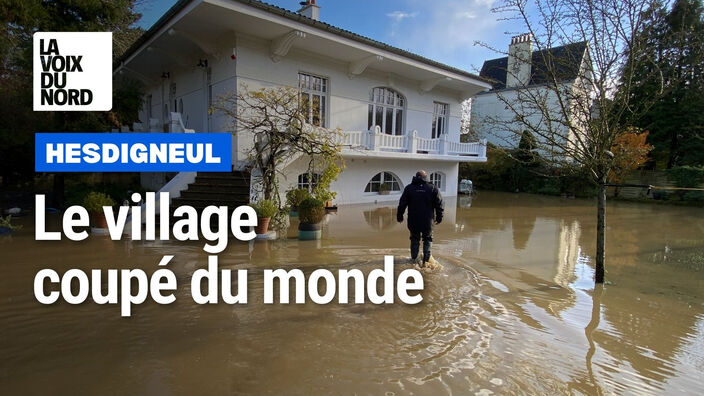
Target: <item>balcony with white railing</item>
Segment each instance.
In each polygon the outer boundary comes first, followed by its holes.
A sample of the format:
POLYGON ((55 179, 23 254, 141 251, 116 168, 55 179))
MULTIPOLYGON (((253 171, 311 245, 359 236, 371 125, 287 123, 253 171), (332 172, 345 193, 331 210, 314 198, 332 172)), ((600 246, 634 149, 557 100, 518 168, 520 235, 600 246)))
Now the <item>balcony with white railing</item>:
POLYGON ((410 155, 414 159, 434 159, 473 162, 486 162, 486 140, 474 142, 463 142, 449 141, 446 134, 434 139, 420 138, 415 130, 405 135, 389 135, 381 132, 379 127, 375 127, 367 131, 341 131, 340 143, 343 147, 343 153, 352 156, 370 155, 384 157, 405 157, 410 155))
POLYGON ((118 129, 113 129, 112 132, 158 132, 181 133, 195 133, 195 130, 191 129, 185 127, 181 113, 171 112, 163 124, 161 120, 150 118, 147 123, 133 123, 132 127, 124 125, 118 129))

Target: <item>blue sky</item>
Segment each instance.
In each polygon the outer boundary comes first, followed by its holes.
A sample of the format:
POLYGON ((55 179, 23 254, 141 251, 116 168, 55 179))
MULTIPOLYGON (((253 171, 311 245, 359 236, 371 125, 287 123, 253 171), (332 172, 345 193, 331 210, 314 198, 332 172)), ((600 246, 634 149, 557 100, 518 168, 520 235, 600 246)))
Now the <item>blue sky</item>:
MULTIPOLYGON (((496 0, 317 0, 321 8, 321 20, 328 23, 383 42, 471 72, 477 72, 484 60, 502 56, 494 51, 474 45, 475 41, 482 41, 495 48, 506 50, 511 36, 522 32, 521 26, 515 22, 499 21, 500 16, 490 12, 496 0)), ((136 9, 143 15, 139 25, 147 29, 177 1, 175 0, 156 0, 141 2, 136 9)), ((299 9, 299 0, 269 0, 266 2, 294 11, 299 9)))

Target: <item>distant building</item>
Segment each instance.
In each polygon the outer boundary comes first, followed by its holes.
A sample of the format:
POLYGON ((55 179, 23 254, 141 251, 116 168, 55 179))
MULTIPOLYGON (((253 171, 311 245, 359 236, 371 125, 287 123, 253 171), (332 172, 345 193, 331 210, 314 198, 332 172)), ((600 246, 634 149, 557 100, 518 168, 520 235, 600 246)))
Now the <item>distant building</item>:
POLYGON ((522 111, 522 116, 527 117, 532 125, 538 125, 540 129, 545 131, 552 130, 556 135, 569 136, 570 142, 574 138, 561 121, 562 109, 552 88, 547 88, 551 78, 548 69, 556 71, 556 78, 564 89, 574 91, 581 90, 586 94, 584 76, 588 75, 590 66, 588 46, 586 42, 578 42, 541 51, 533 51, 533 41, 530 34, 523 34, 512 38, 507 57, 499 58, 485 61, 479 75, 492 81, 492 89, 478 94, 472 101, 470 125, 474 134, 495 145, 509 148, 518 147, 522 125, 515 121, 516 113, 510 106, 514 106, 522 111), (544 98, 549 117, 524 102, 521 106, 522 98, 529 96, 544 98), (556 67, 546 68, 546 62, 556 67))

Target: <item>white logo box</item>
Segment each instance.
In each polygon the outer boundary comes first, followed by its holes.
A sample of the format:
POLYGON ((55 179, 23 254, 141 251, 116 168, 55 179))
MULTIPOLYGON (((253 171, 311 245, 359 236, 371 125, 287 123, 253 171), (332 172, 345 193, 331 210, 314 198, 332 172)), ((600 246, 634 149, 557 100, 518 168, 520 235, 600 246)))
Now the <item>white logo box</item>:
MULTIPOLYGON (((112 32, 38 32, 33 34, 33 111, 110 111, 112 106, 112 32), (50 40, 55 40, 59 53, 58 58, 71 59, 68 64, 79 57, 81 72, 65 69, 65 87, 56 87, 57 80, 55 72, 51 65, 61 66, 64 61, 54 61, 55 53, 45 53, 52 48, 50 40), (46 76, 42 77, 43 70, 42 57, 45 63, 52 59, 51 64, 47 73, 51 73, 52 87, 42 88, 42 78, 47 82, 51 79, 46 76), (43 90, 52 100, 47 99, 42 103, 43 90), (90 103, 82 103, 81 99, 87 102, 88 96, 92 97, 90 103)), ((63 72, 59 72, 58 82, 63 83, 63 72)))

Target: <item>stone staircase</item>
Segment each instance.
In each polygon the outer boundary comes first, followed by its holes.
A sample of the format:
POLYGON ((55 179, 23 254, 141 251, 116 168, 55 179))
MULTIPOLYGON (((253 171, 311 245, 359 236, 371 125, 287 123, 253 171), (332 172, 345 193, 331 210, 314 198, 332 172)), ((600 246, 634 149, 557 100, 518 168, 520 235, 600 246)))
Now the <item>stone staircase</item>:
POLYGON ((175 208, 184 205, 190 205, 200 212, 206 207, 211 205, 220 206, 227 206, 231 211, 238 206, 249 204, 250 188, 250 173, 242 171, 234 171, 229 173, 213 172, 198 172, 194 183, 189 184, 186 190, 182 191, 179 197, 172 199, 171 206, 172 213, 175 208))

